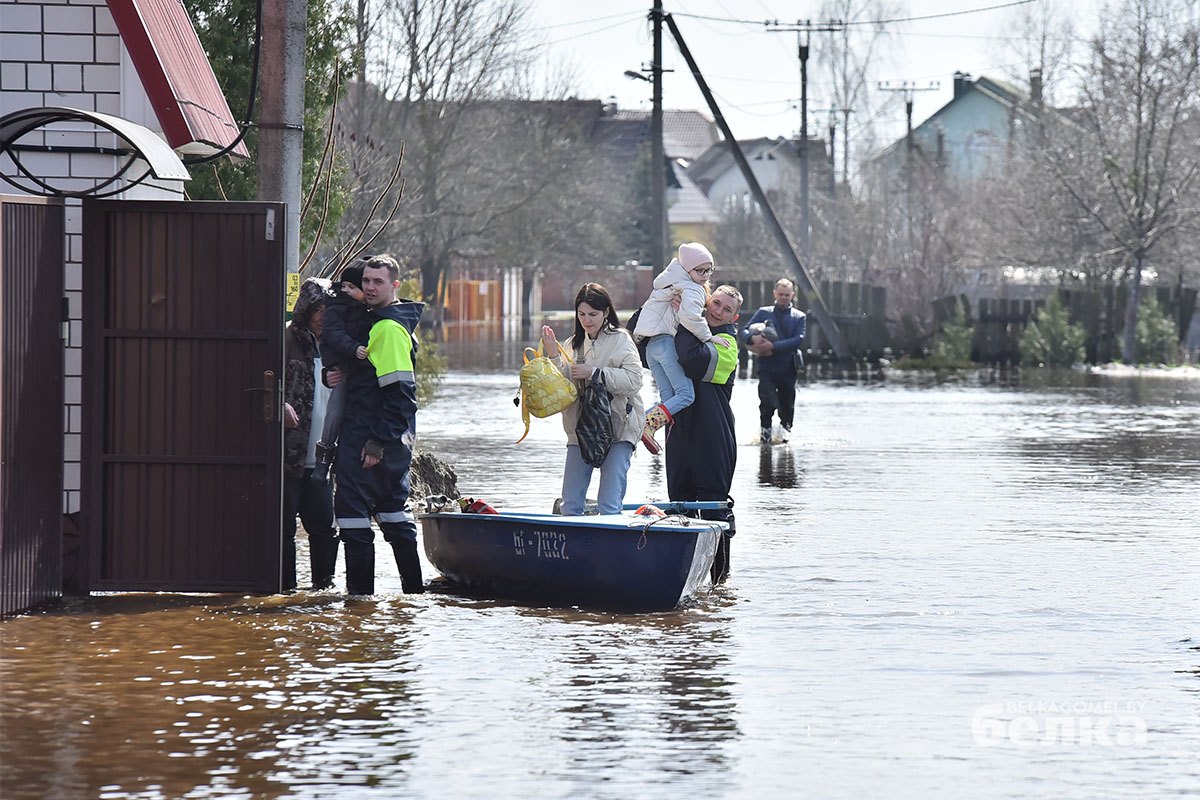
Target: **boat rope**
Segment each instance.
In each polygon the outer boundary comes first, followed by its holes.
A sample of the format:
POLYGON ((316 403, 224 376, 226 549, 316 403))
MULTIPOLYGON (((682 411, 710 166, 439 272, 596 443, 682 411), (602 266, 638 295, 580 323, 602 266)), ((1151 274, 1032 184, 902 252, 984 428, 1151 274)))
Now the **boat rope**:
POLYGON ((647 535, 648 530, 654 525, 665 520, 675 520, 683 527, 690 527, 692 519, 681 514, 671 514, 659 517, 655 517, 641 526, 641 532, 636 549, 640 551, 645 547, 648 542, 647 535))

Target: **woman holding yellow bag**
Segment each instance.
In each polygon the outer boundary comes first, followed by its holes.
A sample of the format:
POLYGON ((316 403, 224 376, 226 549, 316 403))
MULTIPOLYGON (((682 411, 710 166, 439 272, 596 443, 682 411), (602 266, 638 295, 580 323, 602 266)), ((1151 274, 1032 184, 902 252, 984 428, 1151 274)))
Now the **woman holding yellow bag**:
MULTIPOLYGON (((560 347, 553 330, 548 325, 543 328, 542 344, 547 357, 559 360, 559 368, 580 387, 597 375, 612 395, 611 407, 614 441, 600 468, 600 483, 598 493, 598 512, 602 514, 620 513, 624 501, 627 474, 635 445, 640 440, 644 423, 644 407, 640 395, 643 371, 639 353, 629 333, 621 327, 608 291, 600 284, 586 283, 576 295, 574 335, 560 346, 572 353, 574 364, 560 357, 560 347)), ((566 515, 581 515, 594 468, 583 460, 575 429, 579 418, 579 399, 563 412, 563 422, 568 441, 563 481, 561 514, 566 515)))

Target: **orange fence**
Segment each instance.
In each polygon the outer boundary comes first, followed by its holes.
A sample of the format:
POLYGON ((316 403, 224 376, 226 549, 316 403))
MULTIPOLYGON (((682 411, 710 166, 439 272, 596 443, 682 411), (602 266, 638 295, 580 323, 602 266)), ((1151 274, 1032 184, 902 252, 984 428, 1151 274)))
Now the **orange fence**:
POLYGON ((466 322, 499 321, 502 317, 502 293, 500 281, 491 280, 477 280, 455 279, 447 282, 446 291, 446 322, 466 322))

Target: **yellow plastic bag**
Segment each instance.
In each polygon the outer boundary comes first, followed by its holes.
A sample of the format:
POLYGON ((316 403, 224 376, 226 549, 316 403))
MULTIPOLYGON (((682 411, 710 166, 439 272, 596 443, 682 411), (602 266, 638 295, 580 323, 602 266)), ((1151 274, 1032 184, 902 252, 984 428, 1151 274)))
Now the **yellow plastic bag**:
MULTIPOLYGON (((540 341, 537 348, 526 347, 523 356, 525 362, 520 371, 520 402, 525 431, 517 444, 526 438, 530 429, 530 415, 543 418, 562 412, 576 401, 578 395, 574 382, 565 377, 552 360, 542 354, 542 347, 540 341), (534 353, 534 358, 530 358, 529 353, 534 353)), ((567 362, 572 363, 565 349, 560 348, 560 353, 567 362)))

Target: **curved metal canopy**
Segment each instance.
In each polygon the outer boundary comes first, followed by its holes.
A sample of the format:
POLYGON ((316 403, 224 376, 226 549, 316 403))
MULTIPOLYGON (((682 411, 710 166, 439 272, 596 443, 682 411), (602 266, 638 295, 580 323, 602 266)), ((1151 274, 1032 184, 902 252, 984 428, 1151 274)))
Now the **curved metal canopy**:
MULTIPOLYGON (((0 152, 6 152, 24 177, 38 185, 45 193, 62 196, 101 195, 101 190, 118 180, 139 157, 147 166, 147 170, 142 176, 115 190, 104 192, 104 195, 117 193, 141 182, 152 175, 159 180, 190 180, 190 175, 177 154, 155 133, 142 125, 111 115, 66 107, 40 107, 16 110, 0 117, 0 152), (89 190, 81 191, 64 191, 56 189, 41 178, 32 174, 19 162, 18 151, 24 148, 15 145, 19 139, 37 129, 57 122, 81 122, 90 123, 113 133, 129 147, 114 154, 128 156, 128 161, 112 177, 89 190)), ((8 175, 0 175, 7 182, 26 192, 31 190, 16 183, 8 175)), ((54 153, 57 147, 40 148, 54 153)), ((114 152, 95 148, 93 152, 114 152)))

